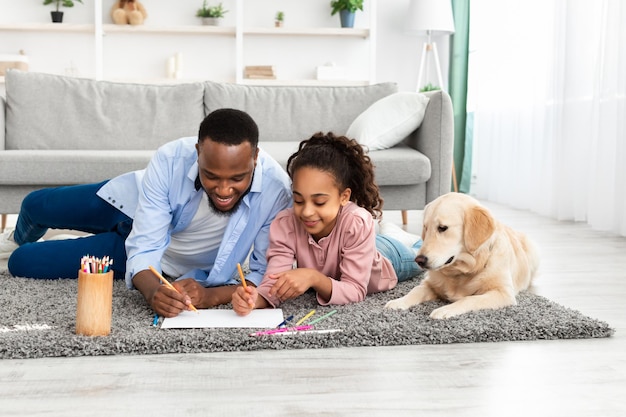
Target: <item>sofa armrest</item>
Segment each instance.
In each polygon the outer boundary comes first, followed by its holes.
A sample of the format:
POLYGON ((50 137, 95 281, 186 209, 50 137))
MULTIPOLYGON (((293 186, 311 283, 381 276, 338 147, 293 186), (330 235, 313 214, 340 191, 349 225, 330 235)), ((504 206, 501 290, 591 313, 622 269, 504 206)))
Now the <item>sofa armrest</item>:
POLYGON ((0 96, 0 150, 5 150, 6 148, 5 136, 6 126, 5 119, 6 121, 6 102, 3 96, 0 96))
POLYGON ((451 185, 454 138, 454 123, 452 103, 449 95, 445 91, 439 90, 424 93, 430 98, 428 103, 422 124, 405 140, 406 144, 427 156, 431 164, 431 176, 426 185, 426 204, 432 201, 441 195, 450 191, 451 185))

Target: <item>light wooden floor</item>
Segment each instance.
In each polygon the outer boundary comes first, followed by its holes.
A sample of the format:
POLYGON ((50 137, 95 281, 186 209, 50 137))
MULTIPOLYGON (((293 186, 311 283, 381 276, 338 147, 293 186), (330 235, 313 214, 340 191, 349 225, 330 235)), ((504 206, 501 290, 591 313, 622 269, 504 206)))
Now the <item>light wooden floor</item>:
MULTIPOLYGON (((591 316, 604 320, 617 329, 616 335, 608 339, 361 348, 204 354, 67 358, 0 361, 0 416, 7 416, 165 416, 479 416, 507 417, 512 416, 626 416, 626 239, 592 231, 584 225, 557 222, 528 213, 486 203, 500 220, 527 233, 536 241, 542 252, 542 267, 532 291, 591 316)), ((409 212, 409 231, 418 233, 421 212, 409 212)), ((385 212, 386 220, 400 222, 400 212, 385 212)))

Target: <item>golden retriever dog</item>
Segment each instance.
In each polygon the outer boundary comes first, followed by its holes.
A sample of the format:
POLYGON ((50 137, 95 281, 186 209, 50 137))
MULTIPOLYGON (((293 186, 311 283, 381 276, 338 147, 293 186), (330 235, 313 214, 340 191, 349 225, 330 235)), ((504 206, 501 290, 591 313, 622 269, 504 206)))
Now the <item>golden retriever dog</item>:
POLYGON ((415 260, 425 272, 425 278, 405 296, 388 302, 384 308, 405 310, 414 305, 437 299, 442 299, 451 303, 436 309, 429 315, 434 319, 443 319, 469 312, 484 309, 495 309, 516 304, 517 293, 528 288, 539 265, 539 257, 534 245, 526 236, 497 221, 488 210, 472 197, 461 193, 449 193, 438 197, 424 208, 422 237, 423 243, 415 260))

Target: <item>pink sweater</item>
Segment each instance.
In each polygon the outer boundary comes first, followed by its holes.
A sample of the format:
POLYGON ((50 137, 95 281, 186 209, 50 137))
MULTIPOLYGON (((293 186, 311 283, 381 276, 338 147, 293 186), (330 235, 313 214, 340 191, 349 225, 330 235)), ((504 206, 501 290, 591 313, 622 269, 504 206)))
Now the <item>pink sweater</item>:
POLYGON ((318 296, 318 302, 322 305, 352 303, 362 301, 367 294, 393 289, 397 283, 397 276, 390 262, 377 251, 375 243, 375 223, 370 213, 350 201, 341 210, 334 228, 330 235, 316 242, 295 216, 292 208, 281 211, 273 221, 270 227, 270 244, 266 255, 268 260, 267 270, 257 292, 276 308, 281 303, 278 298, 269 296, 269 292, 275 280, 267 277, 267 275, 293 269, 294 260, 298 267, 315 269, 332 279, 332 295, 327 303, 318 296))

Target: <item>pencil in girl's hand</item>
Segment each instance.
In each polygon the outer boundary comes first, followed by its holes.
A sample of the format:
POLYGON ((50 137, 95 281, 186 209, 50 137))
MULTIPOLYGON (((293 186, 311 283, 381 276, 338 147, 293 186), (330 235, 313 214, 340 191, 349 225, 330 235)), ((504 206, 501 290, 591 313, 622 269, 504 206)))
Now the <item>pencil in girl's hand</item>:
MULTIPOLYGON (((242 283, 242 287, 245 289, 243 290, 247 289, 247 286, 244 274, 243 273, 240 263, 237 263, 238 272, 242 283)), ((250 307, 252 308, 255 306, 251 303, 249 303, 250 307)))
POLYGON ((243 288, 246 289, 247 287, 246 281, 241 267, 240 263, 237 263, 238 272, 242 283, 243 288))
MULTIPOLYGON (((163 283, 165 285, 169 288, 179 293, 180 295, 180 292, 168 281, 153 267, 149 265, 149 268, 163 283)), ((198 314, 198 310, 190 302, 189 307, 198 314)))

